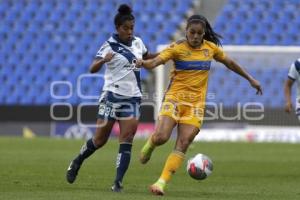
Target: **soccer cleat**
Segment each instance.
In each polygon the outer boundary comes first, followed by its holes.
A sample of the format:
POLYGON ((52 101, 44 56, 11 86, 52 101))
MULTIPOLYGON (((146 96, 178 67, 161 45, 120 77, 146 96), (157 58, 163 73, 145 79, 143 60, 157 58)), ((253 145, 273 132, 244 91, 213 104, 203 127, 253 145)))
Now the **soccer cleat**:
POLYGON ((162 196, 164 195, 164 189, 166 185, 166 184, 160 181, 157 181, 157 182, 150 186, 149 188, 151 193, 155 195, 162 196))
POLYGON ((77 163, 74 161, 72 161, 69 166, 67 171, 66 178, 69 183, 72 184, 75 180, 77 176, 79 170, 81 166, 81 165, 77 163))
POLYGON ((143 147, 140 153, 140 162, 143 164, 145 164, 150 160, 152 152, 153 152, 154 148, 155 147, 151 145, 150 140, 150 138, 143 147))
POLYGON ((111 190, 114 192, 121 192, 123 188, 123 187, 121 182, 115 182, 113 186, 112 184, 111 190))

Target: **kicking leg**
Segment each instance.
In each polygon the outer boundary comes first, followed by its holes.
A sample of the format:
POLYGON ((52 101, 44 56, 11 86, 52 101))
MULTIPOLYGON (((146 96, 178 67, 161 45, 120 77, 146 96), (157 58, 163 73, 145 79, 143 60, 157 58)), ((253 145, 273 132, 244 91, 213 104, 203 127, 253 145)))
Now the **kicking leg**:
POLYGON ((146 164, 150 159, 152 153, 156 146, 157 146, 161 145, 168 141, 172 133, 173 128, 176 126, 176 121, 172 118, 168 116, 160 116, 158 122, 157 126, 154 133, 149 137, 146 143, 143 147, 140 153, 140 161, 142 164, 146 164))
POLYGON ((166 185, 170 180, 172 176, 178 169, 182 164, 184 160, 186 151, 189 146, 193 141, 194 137, 196 136, 199 131, 200 130, 196 127, 192 125, 184 124, 179 124, 178 127, 178 136, 176 142, 175 147, 173 151, 168 157, 160 177, 154 184, 150 186, 150 190, 153 194, 158 195, 164 195, 164 190, 166 186, 166 185))

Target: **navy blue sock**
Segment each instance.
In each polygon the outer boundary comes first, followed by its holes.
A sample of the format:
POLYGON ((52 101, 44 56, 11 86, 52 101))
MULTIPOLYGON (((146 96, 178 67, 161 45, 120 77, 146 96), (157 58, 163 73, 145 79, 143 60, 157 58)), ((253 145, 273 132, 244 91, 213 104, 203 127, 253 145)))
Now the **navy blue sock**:
POLYGON ((119 147, 119 151, 116 162, 116 167, 117 171, 115 180, 115 184, 117 182, 122 182, 124 176, 128 168, 130 161, 131 156, 131 152, 132 144, 130 143, 121 143, 119 147))
POLYGON ((97 149, 94 144, 92 138, 88 140, 87 141, 82 147, 80 151, 80 154, 73 160, 76 162, 80 164, 82 164, 83 161, 95 152, 96 148, 97 149))

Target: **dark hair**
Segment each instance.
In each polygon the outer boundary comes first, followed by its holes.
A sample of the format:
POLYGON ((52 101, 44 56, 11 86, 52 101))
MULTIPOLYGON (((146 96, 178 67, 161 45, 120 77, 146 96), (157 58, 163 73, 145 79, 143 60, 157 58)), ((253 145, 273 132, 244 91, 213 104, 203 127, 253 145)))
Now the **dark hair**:
POLYGON ((126 21, 129 20, 133 20, 135 19, 133 15, 132 14, 132 10, 127 4, 123 4, 121 5, 120 5, 118 9, 118 13, 115 15, 114 22, 115 26, 117 27, 121 25, 126 21))
POLYGON ((193 15, 187 20, 187 24, 186 29, 188 29, 190 25, 196 23, 200 23, 204 25, 205 31, 204 39, 212 42, 219 46, 221 46, 221 44, 220 39, 223 37, 214 31, 211 26, 207 19, 204 16, 200 15, 193 15))

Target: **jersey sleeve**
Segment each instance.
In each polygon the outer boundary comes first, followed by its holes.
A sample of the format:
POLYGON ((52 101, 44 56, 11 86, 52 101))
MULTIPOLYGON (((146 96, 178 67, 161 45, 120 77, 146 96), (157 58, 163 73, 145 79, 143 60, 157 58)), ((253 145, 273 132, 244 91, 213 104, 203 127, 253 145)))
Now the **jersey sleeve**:
POLYGON ((111 50, 110 46, 108 42, 105 42, 100 48, 97 53, 95 57, 96 58, 100 58, 100 59, 105 57, 107 53, 111 51, 111 50))
POLYGON ((176 57, 176 47, 177 45, 173 43, 174 44, 172 44, 161 52, 160 53, 158 56, 164 61, 162 62, 168 62, 166 61, 173 59, 173 61, 176 57))
POLYGON ((142 54, 142 55, 146 55, 148 52, 148 50, 142 40, 141 40, 142 54))
POLYGON ((289 78, 294 80, 298 78, 299 77, 300 67, 300 60, 298 60, 294 62, 290 67, 288 75, 289 78), (298 73, 297 67, 299 68, 299 72, 298 73))
POLYGON ((226 55, 222 48, 216 45, 214 45, 214 56, 213 56, 216 61, 225 59, 226 55))

